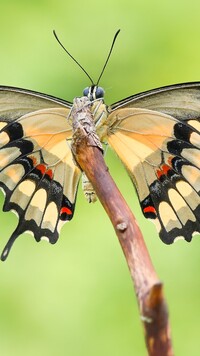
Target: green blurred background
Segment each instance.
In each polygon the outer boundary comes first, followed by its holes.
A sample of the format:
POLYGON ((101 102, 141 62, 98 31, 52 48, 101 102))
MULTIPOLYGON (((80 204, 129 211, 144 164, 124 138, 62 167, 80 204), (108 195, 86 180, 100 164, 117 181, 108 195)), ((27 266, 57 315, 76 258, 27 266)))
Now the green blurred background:
MULTIPOLYGON (((44 92, 72 101, 74 96, 81 96, 83 88, 89 84, 87 78, 57 44, 51 32, 55 29, 63 43, 88 71, 95 80, 100 73, 115 31, 121 29, 112 57, 101 81, 101 85, 106 89, 106 103, 111 103, 137 92, 175 83, 200 80, 200 31, 199 22, 200 4, 199 0, 184 1, 128 0, 120 1, 112 0, 90 1, 38 0, 32 1, 12 0, 0 1, 0 83, 44 92)), ((71 223, 64 226, 58 243, 54 246, 44 243, 36 244, 32 237, 25 235, 17 241, 6 263, 0 263, 0 353, 4 356, 30 355, 58 356, 103 356, 145 355, 146 352, 137 304, 126 262, 110 222, 99 202, 90 206, 84 199, 81 189, 79 189, 75 216, 71 223)), ((165 246, 159 239, 153 225, 143 218, 139 206, 134 190, 125 171, 113 153, 108 151, 106 159, 112 175, 137 218, 143 231, 152 259, 160 278, 165 284, 165 292, 169 307, 175 355, 199 355, 200 343, 200 280, 199 276, 200 264, 200 239, 196 236, 191 244, 181 241, 171 246, 165 246)), ((0 213, 0 247, 3 248, 16 224, 16 217, 11 213, 0 213)), ((1 194, 1 205, 4 198, 1 194)))

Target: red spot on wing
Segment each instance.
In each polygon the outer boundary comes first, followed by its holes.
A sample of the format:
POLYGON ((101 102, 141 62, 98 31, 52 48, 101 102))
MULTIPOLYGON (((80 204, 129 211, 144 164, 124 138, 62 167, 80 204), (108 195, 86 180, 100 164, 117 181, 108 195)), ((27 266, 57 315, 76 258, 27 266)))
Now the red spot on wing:
POLYGON ((163 175, 167 175, 168 171, 172 168, 166 164, 163 164, 160 169, 157 170, 157 177, 159 178, 163 175))
POLYGON ((51 180, 53 177, 53 173, 51 169, 48 169, 46 172, 46 176, 47 174, 50 178, 51 180))
POLYGON ((156 214, 156 211, 154 207, 152 206, 148 206, 144 208, 143 211, 145 213, 152 213, 156 214))
POLYGON ((35 167, 44 175, 46 171, 46 166, 42 164, 40 164, 35 167))
POLYGON ((66 207, 62 207, 60 211, 60 214, 62 214, 66 213, 67 215, 71 215, 72 213, 71 209, 70 209, 66 207))
POLYGON ((51 180, 53 177, 53 173, 51 169, 48 169, 48 171, 46 165, 42 164, 40 164, 36 166, 36 169, 40 171, 43 176, 44 174, 48 175, 51 180))

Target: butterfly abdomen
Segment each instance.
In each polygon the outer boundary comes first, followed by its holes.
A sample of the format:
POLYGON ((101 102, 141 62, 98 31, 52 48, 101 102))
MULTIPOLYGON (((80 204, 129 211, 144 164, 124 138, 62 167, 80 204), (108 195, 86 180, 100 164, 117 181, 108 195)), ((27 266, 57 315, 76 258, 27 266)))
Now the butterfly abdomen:
POLYGON ((93 203, 97 201, 97 197, 93 187, 89 180, 88 179, 85 173, 83 171, 82 176, 82 188, 85 196, 88 202, 91 203, 91 202, 93 203))

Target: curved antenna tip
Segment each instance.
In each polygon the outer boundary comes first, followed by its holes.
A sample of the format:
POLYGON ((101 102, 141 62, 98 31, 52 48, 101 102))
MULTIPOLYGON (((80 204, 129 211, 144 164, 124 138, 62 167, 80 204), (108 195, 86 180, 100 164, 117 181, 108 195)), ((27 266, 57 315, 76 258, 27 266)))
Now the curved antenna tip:
POLYGON ((58 37, 55 30, 53 28, 53 34, 58 41, 58 37))

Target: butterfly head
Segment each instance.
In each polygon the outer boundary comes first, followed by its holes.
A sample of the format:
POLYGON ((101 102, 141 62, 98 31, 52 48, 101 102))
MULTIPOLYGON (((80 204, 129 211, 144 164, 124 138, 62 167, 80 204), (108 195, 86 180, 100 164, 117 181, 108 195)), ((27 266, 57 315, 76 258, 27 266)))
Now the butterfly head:
POLYGON ((99 86, 95 85, 91 85, 90 87, 86 87, 83 92, 83 96, 84 96, 88 97, 90 101, 92 101, 98 99, 103 99, 104 95, 104 93, 105 93, 103 88, 99 86))

